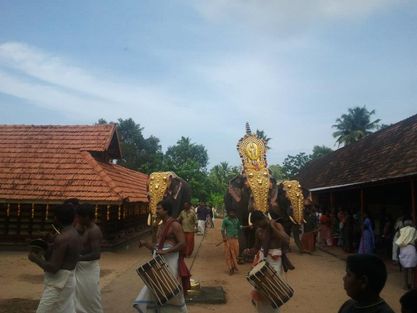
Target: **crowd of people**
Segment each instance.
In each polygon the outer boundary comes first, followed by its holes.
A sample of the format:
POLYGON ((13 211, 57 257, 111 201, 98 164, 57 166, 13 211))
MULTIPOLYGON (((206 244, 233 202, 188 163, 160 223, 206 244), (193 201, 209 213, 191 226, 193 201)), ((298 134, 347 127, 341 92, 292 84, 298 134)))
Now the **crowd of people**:
MULTIPOLYGON (((350 299, 341 306, 339 313, 370 312, 390 313, 394 311, 379 295, 386 282, 387 274, 385 263, 375 254, 379 235, 381 240, 385 236, 392 239, 389 243, 396 251, 394 260, 402 266, 404 273, 404 288, 408 290, 401 298, 402 312, 416 313, 417 305, 415 279, 417 260, 416 246, 417 232, 411 220, 406 216, 398 220, 393 226, 393 234, 387 233, 389 222, 380 225, 382 232, 376 231, 371 217, 365 213, 360 221, 350 210, 333 211, 328 215, 326 211, 319 211, 310 203, 305 210, 305 223, 302 228, 302 241, 304 252, 312 253, 317 245, 337 245, 349 252, 357 252, 347 257, 346 273, 343 279, 346 292, 350 299), (359 227, 357 235, 354 230, 359 227)), ((79 204, 73 199, 56 208, 55 217, 56 233, 49 238, 48 248, 41 255, 37 249, 30 252, 29 259, 45 271, 44 290, 36 313, 56 312, 87 313, 103 312, 99 285, 100 269, 99 263, 102 232, 94 221, 94 208, 88 204, 79 204)), ((203 201, 194 209, 189 202, 184 203, 183 209, 177 218, 172 217, 172 204, 168 201, 160 201, 157 205, 157 216, 160 221, 154 242, 139 239, 138 246, 147 248, 155 255, 162 255, 173 275, 179 278, 184 292, 179 292, 161 307, 151 290, 146 286, 142 288, 132 306, 139 312, 187 312, 184 294, 190 287, 190 273, 183 259, 191 256, 194 249, 194 234, 204 234, 207 227, 213 227, 214 212, 203 201)), ((259 211, 252 211, 249 226, 242 226, 235 210, 231 209, 223 219, 220 231, 223 239, 225 263, 230 276, 239 271, 238 259, 239 253, 239 234, 246 228, 253 228, 255 239, 253 247, 247 248, 245 253, 253 256, 253 267, 265 261, 281 277, 288 268, 293 269, 287 255, 290 239, 282 224, 259 211)), ((271 305, 271 301, 255 287, 250 294, 252 302, 258 312, 278 312, 279 308, 271 305)))
POLYGON ((372 219, 368 212, 364 211, 361 220, 358 213, 354 213, 350 210, 339 209, 339 210, 331 210, 329 215, 326 210, 316 214, 319 225, 318 239, 319 245, 326 246, 338 246, 343 248, 346 252, 364 254, 376 254, 380 255, 384 258, 392 258, 393 263, 398 264, 404 273, 404 289, 410 289, 416 287, 414 278, 416 274, 417 260, 417 254, 416 250, 417 240, 417 235, 416 228, 410 216, 405 214, 397 219, 394 223, 391 217, 383 211, 378 219, 372 219))
MULTIPOLYGON (((360 238, 356 244, 357 253, 347 257, 346 266, 346 273, 343 278, 344 288, 350 299, 341 305, 338 313, 394 313, 392 309, 380 296, 380 292, 384 288, 387 278, 387 270, 384 261, 379 257, 375 255, 375 235, 373 231, 373 225, 369 217, 366 213, 363 217, 360 238)), ((251 215, 251 224, 255 231, 256 241, 251 253, 255 255, 253 266, 265 259, 281 277, 283 270, 283 265, 289 245, 289 238, 281 224, 259 211, 254 211, 251 215)), ((408 218, 402 218, 403 222, 398 230, 395 242, 399 249, 399 260, 404 269, 405 279, 406 284, 403 288, 408 290, 400 299, 401 313, 417 313, 417 290, 415 285, 415 269, 417 261, 416 250, 417 238, 416 229, 408 218), (409 269, 410 264, 414 270, 409 269)), ((331 223, 331 218, 325 214, 320 214, 311 206, 306 206, 304 231, 302 241, 305 252, 314 252, 317 234, 324 245, 330 245, 334 244, 346 248, 346 236, 332 238, 331 223)), ((237 239, 238 233, 243 228, 236 217, 236 212, 232 209, 222 222, 222 233, 225 244, 226 263, 231 273, 238 270, 235 256, 239 248, 237 239)), ((253 290, 251 294, 252 302, 256 308, 257 312, 278 312, 279 308, 271 307, 271 301, 267 299, 257 290, 253 290)), ((346 223, 353 223, 341 210, 337 216, 338 226, 342 233, 346 223)), ((352 248, 346 251, 353 252, 353 246, 354 241, 348 241, 352 248)))

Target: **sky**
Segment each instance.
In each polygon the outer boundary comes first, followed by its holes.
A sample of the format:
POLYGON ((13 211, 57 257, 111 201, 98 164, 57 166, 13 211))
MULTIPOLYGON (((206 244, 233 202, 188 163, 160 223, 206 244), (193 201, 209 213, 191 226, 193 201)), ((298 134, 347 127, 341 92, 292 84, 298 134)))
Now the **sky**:
POLYGON ((269 164, 282 163, 286 156, 302 152, 311 153, 314 145, 325 145, 336 150, 333 123, 350 108, 364 105, 386 124, 394 123, 417 113, 417 1, 367 0, 278 0, 274 1, 244 0, 130 0, 118 1, 98 0, 46 1, 0 0, 0 124, 94 124, 100 118, 110 121, 131 118, 143 128, 144 135, 158 137, 164 151, 183 136, 190 137, 193 143, 204 145, 208 151, 210 167, 224 161, 232 165, 240 164, 236 144, 245 133, 245 123, 249 122, 252 130, 262 129, 271 139, 267 158, 269 164))

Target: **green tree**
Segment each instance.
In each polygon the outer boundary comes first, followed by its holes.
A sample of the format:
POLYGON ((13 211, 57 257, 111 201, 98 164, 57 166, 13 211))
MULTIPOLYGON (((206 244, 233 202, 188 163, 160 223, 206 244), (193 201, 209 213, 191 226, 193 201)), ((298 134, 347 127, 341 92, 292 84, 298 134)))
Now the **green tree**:
POLYGON ((227 190, 228 184, 231 179, 238 175, 241 171, 239 167, 235 166, 231 166, 226 162, 222 162, 212 167, 208 175, 209 186, 210 190, 209 195, 209 202, 211 203, 218 209, 218 213, 222 214, 221 213, 224 208, 224 196, 227 190))
POLYGON ((255 134, 256 134, 257 137, 261 139, 265 142, 266 150, 267 150, 271 149, 269 145, 269 140, 270 142, 271 138, 269 138, 263 130, 259 130, 257 129, 255 134))
POLYGON ((285 175, 288 179, 295 179, 298 175, 302 168, 303 169, 310 160, 310 156, 303 152, 301 152, 294 156, 290 155, 287 156, 284 160, 282 168, 285 175))
POLYGON ((269 170, 270 170, 273 177, 278 181, 284 181, 282 180, 286 179, 286 175, 282 166, 278 164, 274 164, 276 165, 271 165, 269 166, 269 170))
POLYGON ((186 180, 191 186, 194 198, 207 200, 209 195, 209 183, 207 175, 208 153, 204 146, 192 143, 189 137, 181 137, 181 139, 177 141, 176 145, 169 147, 166 152, 164 158, 164 166, 166 170, 174 171, 179 176, 186 180))
POLYGON ((336 119, 336 124, 331 126, 337 129, 333 134, 333 138, 337 138, 336 142, 339 146, 342 145, 346 146, 352 143, 356 142, 369 134, 374 130, 378 129, 378 123, 381 121, 378 119, 371 121, 371 116, 375 114, 375 110, 368 111, 365 106, 362 107, 356 107, 348 109, 348 114, 343 114, 340 118, 336 119))
POLYGON ((226 192, 229 181, 235 176, 239 175, 240 171, 239 167, 235 167, 229 166, 228 162, 222 162, 219 164, 214 166, 210 171, 208 176, 210 183, 212 193, 213 192, 222 193, 224 194, 226 192))
POLYGON ((311 155, 310 154, 310 159, 313 160, 317 159, 334 151, 330 148, 323 145, 321 146, 316 145, 313 147, 313 151, 311 155))
MULTIPOLYGON (((117 162, 119 164, 129 168, 143 172, 148 174, 152 172, 161 170, 163 163, 163 154, 157 137, 151 135, 151 136, 145 139, 142 133, 143 128, 132 119, 122 119, 120 118, 116 124, 118 131, 122 153, 122 159, 117 162)), ((99 119, 97 124, 107 124, 106 120, 102 119, 99 119)))

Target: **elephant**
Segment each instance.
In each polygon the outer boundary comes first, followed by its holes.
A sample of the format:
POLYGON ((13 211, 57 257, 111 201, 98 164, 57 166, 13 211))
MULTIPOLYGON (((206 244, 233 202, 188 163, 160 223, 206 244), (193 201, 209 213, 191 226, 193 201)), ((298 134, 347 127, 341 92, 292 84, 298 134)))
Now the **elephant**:
MULTIPOLYGON (((268 201, 268 213, 270 217, 280 222, 283 226, 288 235, 292 235, 297 246, 301 253, 303 250, 300 238, 300 229, 303 222, 303 199, 306 191, 301 189, 300 184, 296 181, 285 181, 279 184, 276 181, 270 174, 269 176, 268 201)), ((255 202, 251 188, 245 175, 241 174, 233 178, 229 183, 228 189, 224 197, 224 200, 226 212, 233 208, 237 213, 238 218, 243 226, 249 225, 249 215, 255 208, 255 202)), ((254 243, 254 230, 244 227, 239 237, 240 253, 246 248, 252 247, 254 243)))
POLYGON ((185 202, 191 203, 191 189, 189 185, 185 180, 178 176, 173 172, 152 172, 149 177, 147 187, 148 187, 149 209, 148 226, 156 222, 156 211, 157 203, 162 200, 168 200, 172 205, 172 217, 177 218, 183 207, 185 202))

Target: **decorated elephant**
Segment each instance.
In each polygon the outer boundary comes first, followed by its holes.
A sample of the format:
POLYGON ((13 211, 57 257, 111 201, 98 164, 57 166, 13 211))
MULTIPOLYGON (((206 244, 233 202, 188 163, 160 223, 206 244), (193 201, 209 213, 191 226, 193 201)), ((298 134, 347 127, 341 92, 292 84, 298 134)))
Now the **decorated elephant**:
MULTIPOLYGON (((266 147, 265 143, 262 139, 251 133, 248 123, 246 126, 246 135, 240 139, 237 146, 243 165, 243 169, 242 174, 232 179, 229 183, 228 189, 224 198, 226 211, 234 208, 242 225, 245 226, 249 224, 250 213, 255 210, 261 211, 275 219, 279 219, 284 226, 288 234, 292 234, 301 253, 302 249, 300 238, 300 227, 303 222, 303 218, 304 196, 300 185, 297 181, 284 182, 278 185, 276 181, 271 175, 267 167, 266 156, 266 147)), ((254 231, 249 228, 244 228, 240 235, 239 242, 241 250, 253 246, 254 238, 254 231)))
POLYGON ((148 221, 148 225, 153 225, 157 223, 156 218, 156 213, 157 203, 162 200, 167 200, 171 202, 172 206, 172 216, 176 219, 183 208, 185 202, 191 203, 191 189, 189 185, 185 180, 178 176, 173 172, 152 172, 149 177, 147 187, 148 185, 149 210, 148 221))
MULTIPOLYGON (((304 222, 304 200, 305 192, 297 181, 284 181, 278 184, 272 176, 269 176, 269 187, 266 192, 268 207, 264 212, 274 219, 279 221, 284 227, 289 236, 293 236, 295 242, 299 250, 303 251, 300 239, 300 230, 301 226, 304 222)), ((257 209, 251 188, 247 182, 246 176, 242 174, 232 179, 229 183, 228 190, 224 198, 225 207, 227 211, 233 208, 236 212, 241 224, 245 226, 249 225, 249 217, 251 212, 257 209)), ((241 250, 253 246, 254 240, 254 233, 251 229, 244 228, 240 235, 239 242, 241 250)))

